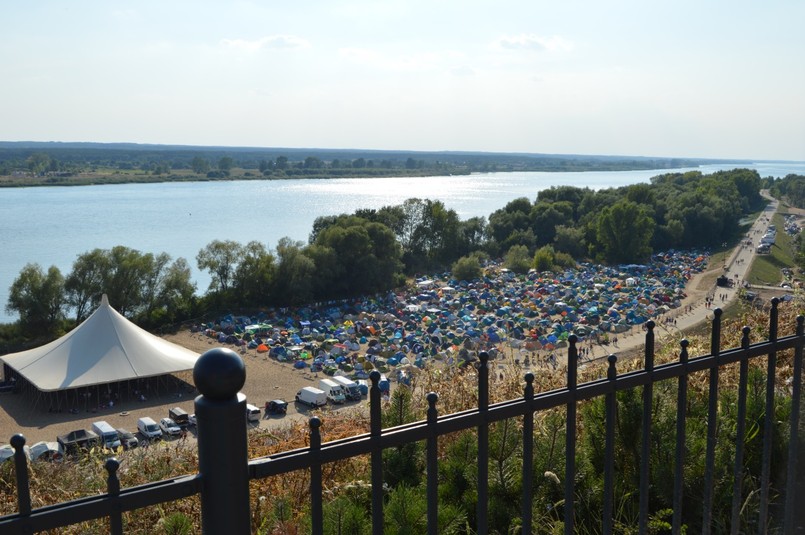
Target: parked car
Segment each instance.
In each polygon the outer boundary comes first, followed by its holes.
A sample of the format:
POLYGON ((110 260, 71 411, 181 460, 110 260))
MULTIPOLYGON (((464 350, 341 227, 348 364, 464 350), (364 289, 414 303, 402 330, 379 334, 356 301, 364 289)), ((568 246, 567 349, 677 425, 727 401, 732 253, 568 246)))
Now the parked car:
POLYGON ((280 399, 276 399, 266 402, 265 409, 265 414, 275 414, 282 415, 286 414, 287 410, 288 403, 280 399))
POLYGON ((79 429, 57 437, 57 442, 61 445, 62 449, 65 453, 74 453, 81 449, 89 449, 100 444, 100 439, 97 434, 89 430, 79 429))
POLYGON ((117 430, 119 439, 124 449, 129 449, 137 447, 139 445, 139 441, 135 435, 129 431, 121 428, 117 430))
POLYGON ((149 417, 143 417, 138 419, 137 426, 138 430, 146 440, 158 439, 162 439, 162 431, 155 421, 149 417))
MULTIPOLYGON (((9 459, 12 463, 15 453, 14 447, 9 444, 0 446, 0 464, 9 459)), ((28 446, 23 447, 27 454, 27 450, 28 446)))
POLYGON ((194 426, 198 425, 197 424, 196 416, 195 413, 188 415, 188 421, 189 425, 194 426))
POLYGON ((181 436, 183 430, 176 423, 173 419, 167 417, 160 419, 159 426, 163 434, 163 435, 174 436, 181 436))
POLYGON ((40 460, 47 461, 61 461, 63 458, 63 450, 61 446, 58 442, 51 442, 41 441, 32 445, 29 451, 29 456, 32 461, 40 460))

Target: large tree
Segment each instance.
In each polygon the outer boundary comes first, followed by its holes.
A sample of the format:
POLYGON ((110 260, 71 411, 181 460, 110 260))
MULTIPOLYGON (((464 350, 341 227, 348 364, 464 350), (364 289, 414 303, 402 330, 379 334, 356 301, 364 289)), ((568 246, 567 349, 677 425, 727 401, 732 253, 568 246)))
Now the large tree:
POLYGON ((276 250, 278 260, 276 277, 272 286, 272 293, 276 303, 283 305, 298 305, 310 302, 313 296, 313 285, 316 275, 316 266, 313 260, 305 254, 303 242, 296 242, 289 238, 285 237, 279 240, 276 250))
POLYGON ((109 259, 105 251, 101 249, 95 249, 89 252, 79 255, 73 264, 72 270, 67 276, 65 282, 66 301, 75 312, 77 322, 83 321, 100 301, 101 296, 104 292, 104 281, 109 270, 109 259))
POLYGON ((25 328, 33 332, 40 331, 51 332, 55 330, 59 323, 64 317, 64 310, 66 303, 64 296, 64 279, 57 267, 51 265, 46 274, 39 264, 32 263, 25 266, 10 287, 6 311, 10 313, 16 312, 20 318, 20 324, 25 328))
POLYGON ((109 260, 109 269, 104 280, 104 291, 108 296, 110 304, 124 316, 131 317, 142 312, 145 308, 144 298, 146 289, 144 284, 153 268, 153 256, 124 246, 115 246, 108 252, 109 260))
POLYGON ((611 263, 627 263, 645 260, 651 253, 650 243, 654 231, 655 223, 645 206, 626 200, 621 200, 610 207, 604 208, 598 220, 597 237, 605 259, 611 263))
POLYGON ((242 304, 246 306, 258 306, 267 304, 270 300, 272 287, 277 269, 275 258, 263 244, 257 241, 251 241, 242 248, 241 257, 234 274, 232 286, 237 290, 237 294, 242 304))
POLYGON ((214 240, 200 250, 196 258, 197 265, 200 270, 207 270, 211 276, 209 290, 215 292, 228 293, 242 254, 242 246, 237 242, 230 240, 214 240))

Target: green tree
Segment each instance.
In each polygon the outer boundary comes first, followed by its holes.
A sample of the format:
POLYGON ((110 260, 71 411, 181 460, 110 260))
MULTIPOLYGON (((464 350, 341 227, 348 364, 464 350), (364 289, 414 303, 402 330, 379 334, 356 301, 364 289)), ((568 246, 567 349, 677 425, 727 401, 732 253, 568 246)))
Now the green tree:
POLYGON ((324 167, 324 163, 318 158, 313 156, 308 156, 304 161, 304 169, 319 169, 324 167))
POLYGON ((534 256, 533 265, 534 269, 539 272, 552 271, 554 268, 554 256, 552 251, 548 245, 537 250, 534 256))
POLYGON ((42 331, 53 332, 64 317, 64 309, 66 302, 64 295, 64 279, 60 271, 55 266, 51 266, 45 274, 40 265, 33 263, 25 266, 9 288, 9 297, 6 307, 8 313, 18 313, 21 326, 32 332, 42 331))
POLYGON ((556 227, 554 239, 554 249, 568 254, 574 258, 581 260, 586 256, 587 250, 587 245, 583 229, 570 226, 561 225, 556 227))
POLYGON ((195 156, 191 161, 191 168, 195 174, 206 174, 210 169, 210 165, 208 161, 200 156, 195 156))
POLYGON ((243 247, 240 261, 234 273, 233 286, 236 290, 242 304, 248 306, 258 306, 269 302, 271 290, 276 272, 275 258, 261 242, 251 241, 243 247))
POLYGON ((197 253, 196 261, 198 268, 209 272, 211 276, 209 290, 213 292, 228 293, 239 262, 242 254, 242 246, 237 242, 230 240, 214 240, 197 253))
POLYGON ((396 284, 402 265, 400 261, 401 251, 393 233, 385 225, 354 216, 339 216, 336 221, 319 232, 315 240, 316 249, 311 248, 309 252, 316 262, 320 291, 328 290, 334 293, 326 297, 340 297, 371 293, 392 288, 396 284))
POLYGON ((315 263, 303 250, 303 243, 294 241, 289 238, 285 237, 279 240, 276 250, 278 261, 277 272, 274 282, 272 292, 277 303, 281 305, 297 305, 311 302, 313 295, 312 290, 317 273, 315 263))
POLYGON ((37 152, 28 157, 27 162, 28 169, 33 175, 38 176, 42 175, 48 168, 50 164, 50 157, 45 153, 37 152))
POLYGON ((191 269, 186 259, 179 258, 165 268, 160 278, 157 303, 171 321, 175 321, 180 313, 189 313, 193 302, 196 286, 191 279, 191 269))
POLYGON ((477 256, 472 255, 462 257, 455 262, 452 267, 452 276, 458 280, 470 281, 480 277, 482 273, 482 269, 477 257, 477 256))
POLYGON ((131 317, 143 311, 146 307, 144 299, 145 292, 144 283, 148 278, 153 267, 153 255, 145 255, 136 250, 123 246, 115 246, 108 253, 109 269, 105 275, 103 286, 110 303, 122 315, 131 317))
POLYGON ((103 249, 95 249, 89 252, 80 254, 74 262, 71 270, 65 280, 66 303, 74 310, 77 323, 83 321, 98 304, 104 291, 104 282, 110 268, 108 255, 103 249))
POLYGON ((527 273, 531 266, 532 261, 527 247, 522 245, 514 245, 507 252, 504 259, 504 265, 509 269, 516 273, 527 273))
POLYGON ((553 242, 556 234, 556 227, 560 225, 573 225, 573 207, 569 202, 563 201, 558 202, 539 202, 533 206, 529 214, 531 221, 531 227, 536 238, 536 245, 541 246, 553 242))
POLYGON ((324 505, 324 519, 323 532, 327 535, 340 535, 344 534, 361 535, 368 535, 371 531, 371 522, 367 517, 365 507, 361 504, 346 496, 342 496, 324 505))
POLYGON ((234 166, 234 159, 228 156, 224 156, 219 159, 218 166, 219 171, 227 175, 228 175, 234 166))
POLYGON ((606 260, 611 263, 625 263, 641 261, 647 258, 651 253, 651 239, 654 231, 655 223, 645 206, 626 200, 621 200, 610 207, 604 208, 599 218, 597 232, 598 241, 606 260))
MULTIPOLYGON (((415 487, 419 485, 422 477, 424 466, 422 455, 423 451, 422 444, 417 442, 412 442, 383 450, 384 480, 392 487, 415 487)), ((411 390, 406 387, 393 388, 388 409, 382 415, 384 428, 399 426, 416 420, 413 410, 411 390)))

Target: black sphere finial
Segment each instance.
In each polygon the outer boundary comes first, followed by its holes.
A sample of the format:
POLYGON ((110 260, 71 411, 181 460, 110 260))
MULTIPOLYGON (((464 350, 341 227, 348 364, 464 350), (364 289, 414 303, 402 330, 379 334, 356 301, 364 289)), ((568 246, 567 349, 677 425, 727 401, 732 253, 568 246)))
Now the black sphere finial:
POLYGON ((193 376, 194 382, 200 393, 207 398, 221 401, 231 399, 236 396, 245 383, 246 376, 245 365, 240 356, 229 348, 215 348, 207 351, 198 358, 193 370, 193 376))
POLYGON ((10 443, 15 450, 19 450, 19 449, 23 448, 26 443, 26 440, 23 434, 15 434, 10 438, 10 443))

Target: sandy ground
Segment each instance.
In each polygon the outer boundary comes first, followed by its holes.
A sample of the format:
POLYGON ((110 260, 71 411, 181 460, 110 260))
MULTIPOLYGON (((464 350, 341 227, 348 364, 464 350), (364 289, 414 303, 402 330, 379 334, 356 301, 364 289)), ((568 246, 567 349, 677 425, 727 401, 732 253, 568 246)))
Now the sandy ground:
MULTIPOLYGON (((94 421, 105 420, 116 428, 123 428, 136 433, 138 417, 149 416, 156 421, 167 416, 170 408, 179 406, 189 413, 195 413, 192 395, 165 394, 158 397, 151 397, 145 402, 123 402, 110 409, 98 409, 76 413, 50 413, 42 407, 33 407, 33 397, 29 395, 5 393, 0 395, 0 444, 7 443, 13 434, 22 433, 29 445, 39 441, 55 441, 57 436, 76 429, 89 429, 94 421)), ((279 398, 289 402, 287 415, 283 417, 274 416, 260 421, 259 427, 281 425, 294 419, 307 419, 310 415, 306 407, 292 403, 296 392, 304 386, 317 386, 319 379, 326 376, 305 370, 294 369, 291 364, 279 362, 253 350, 245 350, 240 354, 246 365, 246 382, 241 391, 247 396, 247 402, 258 406, 262 409, 266 401, 279 398)), ((201 353, 220 345, 204 335, 183 331, 177 334, 164 337, 172 342, 201 353)), ((192 373, 181 377, 192 384, 192 373)), ((344 407, 354 406, 360 402, 347 402, 344 407)))

